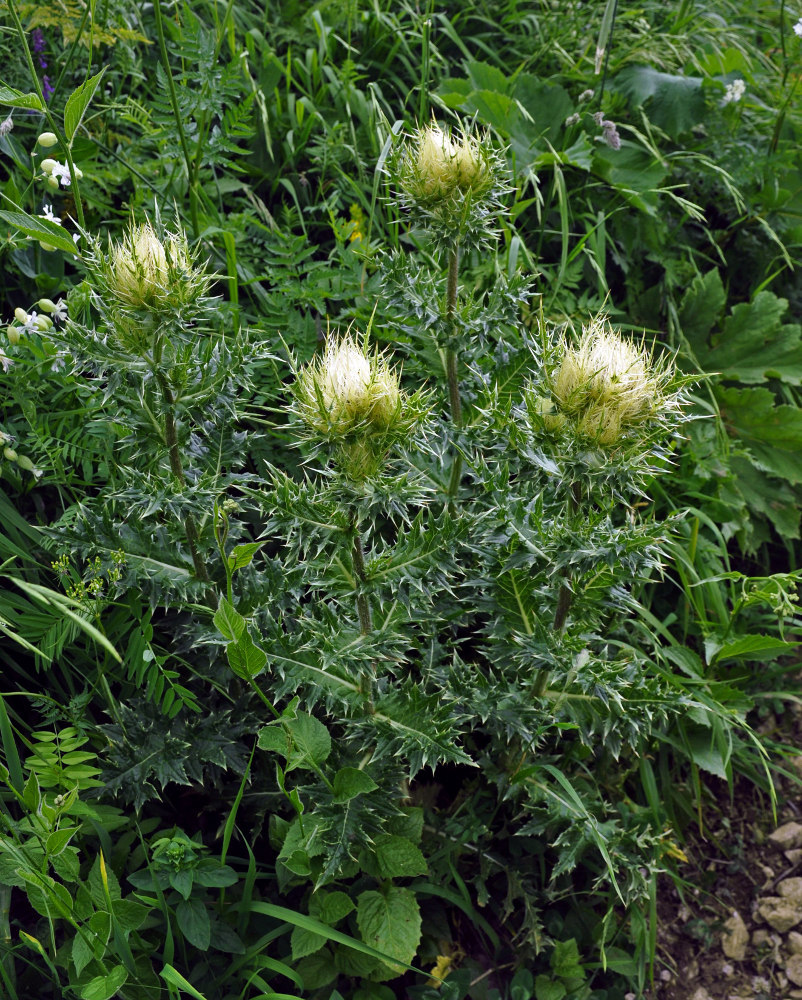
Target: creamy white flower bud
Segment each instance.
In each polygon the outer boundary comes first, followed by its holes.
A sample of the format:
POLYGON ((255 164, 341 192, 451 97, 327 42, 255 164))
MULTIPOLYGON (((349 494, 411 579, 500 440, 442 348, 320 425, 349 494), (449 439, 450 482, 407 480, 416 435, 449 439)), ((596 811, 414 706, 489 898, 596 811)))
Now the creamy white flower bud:
POLYGON ((57 136, 51 132, 44 132, 38 136, 38 144, 45 148, 49 148, 55 146, 58 142, 57 136))

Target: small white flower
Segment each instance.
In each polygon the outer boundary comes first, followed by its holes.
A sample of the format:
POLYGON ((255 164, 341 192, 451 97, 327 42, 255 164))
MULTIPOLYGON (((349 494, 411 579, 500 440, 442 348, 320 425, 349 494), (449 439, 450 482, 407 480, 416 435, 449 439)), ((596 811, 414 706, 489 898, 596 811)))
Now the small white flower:
POLYGON ((578 113, 574 113, 567 117, 565 121, 565 127, 570 127, 576 124, 580 121, 580 116, 578 113))
POLYGON ((578 100, 579 103, 583 103, 591 99, 594 95, 594 89, 586 89, 579 95, 578 100))
POLYGON ((52 314, 52 319, 56 322, 62 322, 67 319, 68 313, 68 308, 66 300, 62 298, 57 302, 55 311, 52 314))
POLYGON ((32 311, 27 317, 23 325, 20 329, 20 333, 31 333, 39 331, 39 327, 36 321, 37 319, 37 311, 32 311))
POLYGON ((42 209, 42 217, 48 220, 56 223, 61 225, 61 221, 60 217, 56 216, 53 211, 52 206, 47 204, 43 204, 42 209))
POLYGON ((6 136, 13 128, 13 120, 10 114, 6 119, 0 122, 0 137, 6 136))
POLYGON ((746 90, 746 85, 744 79, 736 79, 727 85, 725 95, 722 101, 722 105, 737 102, 742 98, 746 90))
POLYGON ((800 18, 798 22, 793 26, 793 31, 798 37, 802 37, 802 18, 800 18))
POLYGON ((3 370, 3 372, 7 372, 9 368, 14 362, 9 358, 0 350, 0 366, 3 370))

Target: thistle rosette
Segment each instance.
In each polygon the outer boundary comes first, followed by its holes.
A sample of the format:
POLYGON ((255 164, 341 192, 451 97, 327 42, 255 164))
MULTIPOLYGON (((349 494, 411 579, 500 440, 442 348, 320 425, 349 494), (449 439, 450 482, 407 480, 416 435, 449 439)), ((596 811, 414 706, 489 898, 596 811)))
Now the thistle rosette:
POLYGON ((492 220, 500 209, 500 197, 506 190, 506 167, 501 155, 492 143, 488 132, 476 133, 464 129, 454 131, 433 121, 410 134, 402 148, 391 157, 390 168, 399 186, 399 199, 417 222, 429 231, 436 241, 445 245, 465 244, 482 245, 492 232, 492 220))
POLYGON ((608 450, 649 435, 652 425, 663 427, 680 419, 682 397, 678 390, 683 381, 677 374, 671 361, 657 357, 645 347, 624 338, 603 318, 596 318, 584 329, 577 345, 565 340, 559 345, 555 357, 547 368, 546 385, 551 397, 534 396, 529 409, 549 432, 563 433, 569 430, 582 441, 608 450))
POLYGON ((306 438, 334 446, 334 459, 348 477, 355 481, 363 481, 377 473, 391 447, 407 438, 411 430, 428 412, 422 392, 409 395, 400 388, 400 371, 378 350, 371 352, 349 333, 329 339, 322 354, 299 371, 293 389, 296 411, 307 428, 306 438))

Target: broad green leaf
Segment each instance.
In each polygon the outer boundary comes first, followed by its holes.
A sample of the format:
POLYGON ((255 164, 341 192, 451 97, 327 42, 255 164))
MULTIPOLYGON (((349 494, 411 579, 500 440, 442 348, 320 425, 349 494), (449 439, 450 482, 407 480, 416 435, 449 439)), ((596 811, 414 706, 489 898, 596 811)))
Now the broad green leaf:
MULTIPOLYGON (((574 111, 574 105, 568 92, 561 86, 550 83, 533 74, 523 73, 517 76, 514 84, 513 95, 531 116, 534 121, 522 121, 520 129, 526 128, 533 138, 546 138, 550 144, 559 148, 558 144, 565 120, 574 111)), ((545 147, 545 143, 541 141, 539 147, 545 147)))
POLYGON ((72 140, 84 116, 90 102, 103 76, 106 66, 100 72, 86 81, 74 91, 66 101, 64 116, 65 133, 68 140, 72 140))
POLYGON ((715 744, 715 737, 713 732, 706 730, 687 733, 687 737, 691 760, 699 767, 724 780, 728 780, 727 767, 721 752, 715 744))
POLYGON ((304 958, 297 964, 297 971, 302 978, 305 990, 310 991, 319 989, 329 984, 337 977, 338 973, 331 950, 324 948, 314 954, 304 958))
POLYGON ((145 921, 150 911, 147 907, 129 898, 113 901, 113 913, 115 919, 123 931, 127 932, 138 929, 145 921))
POLYGON ((70 828, 63 828, 50 834, 47 839, 45 847, 46 852, 49 857, 54 857, 59 855, 66 847, 71 839, 78 831, 80 827, 72 827, 70 828))
POLYGON ((231 603, 227 601, 225 597, 221 597, 218 608, 213 618, 214 625, 227 640, 234 641, 240 638, 246 630, 246 623, 244 617, 238 613, 231 603))
POLYGON ((701 362, 699 355, 705 355, 708 349, 707 342, 708 334, 717 325, 726 303, 726 293, 718 270, 714 269, 703 275, 696 276, 684 294, 678 313, 681 329, 696 357, 701 362))
POLYGON ((327 924, 333 926, 354 910, 355 904, 349 895, 341 891, 326 892, 322 890, 313 894, 310 900, 309 908, 310 916, 327 924))
POLYGON ((256 645, 246 629, 239 638, 227 645, 226 650, 230 666, 234 674, 246 680, 256 677, 265 667, 267 660, 267 655, 261 648, 256 645))
POLYGON ((299 959, 315 953, 325 946, 327 940, 326 937, 302 927, 294 927, 291 936, 291 945, 293 962, 298 961, 299 959))
POLYGON ((471 61, 466 64, 466 70, 472 89, 476 91, 495 91, 503 95, 509 91, 510 77, 495 66, 481 61, 471 61))
POLYGON ((289 751, 291 742, 288 734, 281 726, 273 725, 268 725, 261 728, 258 733, 257 740, 258 748, 282 754, 286 757, 289 751))
POLYGON ((256 552, 263 546, 264 542, 252 542, 238 545, 233 548, 227 559, 229 570, 233 572, 250 564, 256 552))
POLYGON ((566 988, 560 983, 549 976, 540 973, 535 980, 535 994, 536 1000, 563 1000, 566 994, 566 988))
POLYGON ((799 643, 785 641, 773 636, 758 634, 749 634, 726 643, 718 648, 711 662, 726 660, 754 660, 763 661, 767 659, 772 659, 795 648, 799 643))
POLYGON ((426 874, 428 870, 425 860, 419 848, 405 837, 392 834, 379 834, 374 839, 372 850, 365 849, 363 853, 365 870, 370 874, 382 879, 416 876, 426 874))
POLYGON ((44 108, 39 97, 36 93, 24 93, 13 88, 4 85, 0 85, 0 104, 14 108, 31 109, 43 112, 44 108))
POLYGON ((704 118, 705 105, 702 90, 702 77, 669 74, 643 65, 626 67, 613 80, 613 86, 632 100, 636 107, 648 102, 647 113, 651 121, 675 138, 697 125, 704 118))
POLYGON ((325 725, 313 716, 300 712, 295 719, 284 722, 283 725, 290 734, 292 739, 292 745, 287 761, 286 772, 296 768, 313 768, 323 763, 328 757, 331 751, 331 737, 325 725))
POLYGON ((77 933, 73 940, 71 952, 71 956, 76 968, 77 975, 80 976, 83 970, 93 958, 93 951, 81 933, 77 933))
POLYGON ((0 218, 20 231, 29 238, 39 241, 74 256, 78 253, 75 243, 64 228, 60 225, 49 220, 29 215, 21 211, 8 211, 2 210, 0 214, 0 218))
POLYGON ((764 388, 730 388, 716 387, 716 393, 724 426, 731 436, 741 439, 758 468, 794 483, 802 483, 802 410, 794 406, 785 404, 777 405, 773 392, 764 388))
POLYGON ((333 779, 334 793, 334 801, 338 803, 346 802, 361 794, 367 793, 375 789, 379 786, 365 771, 350 767, 344 767, 337 771, 333 779))
POLYGON ((420 942, 421 932, 421 919, 419 907, 413 891, 407 888, 388 885, 380 891, 368 890, 360 894, 357 903, 357 923, 364 943, 398 961, 386 962, 392 970, 401 973, 414 957, 420 942))
POLYGON ((176 909, 176 917, 179 928, 187 940, 199 950, 204 951, 209 949, 211 937, 211 924, 208 912, 204 903, 199 899, 181 900, 176 909))
POLYGON ((106 975, 93 978, 81 991, 80 996, 85 1000, 110 1000, 114 996, 127 980, 128 973, 123 965, 117 965, 106 975))

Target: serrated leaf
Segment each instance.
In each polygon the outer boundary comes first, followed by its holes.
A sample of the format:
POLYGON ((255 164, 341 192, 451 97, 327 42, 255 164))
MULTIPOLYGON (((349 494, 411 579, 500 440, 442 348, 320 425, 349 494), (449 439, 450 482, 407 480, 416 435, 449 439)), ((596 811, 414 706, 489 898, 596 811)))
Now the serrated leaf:
POLYGON ((176 917, 179 929, 188 941, 202 952, 209 949, 211 937, 211 924, 208 912, 204 903, 199 898, 180 901, 176 908, 176 917))
POLYGON ((419 906, 412 889, 389 885, 381 891, 368 890, 360 894, 357 903, 357 923, 363 942, 404 964, 384 963, 400 974, 415 956, 421 938, 421 919, 419 906))
POLYGON ((333 779, 334 799, 335 803, 343 803, 361 794, 368 793, 376 789, 378 785, 365 771, 350 767, 344 767, 337 771, 333 779))
POLYGON ((798 643, 785 641, 773 636, 758 634, 751 634, 742 636, 724 644, 718 648, 710 662, 726 660, 762 660, 774 658, 797 647, 798 643))
POLYGON ((80 995, 83 1000, 110 1000, 126 982, 128 974, 124 966, 116 965, 107 975, 94 977, 81 991, 80 995))
POLYGON ((257 746, 261 749, 274 752, 279 753, 286 757, 290 747, 290 739, 288 735, 282 727, 274 725, 267 725, 260 729, 257 736, 257 746))
POLYGON ((83 970, 93 958, 93 952, 86 940, 79 932, 74 938, 71 951, 72 960, 75 966, 77 975, 80 976, 83 970))
POLYGON ((74 91, 66 101, 64 116, 64 124, 66 137, 71 141, 81 122, 99 84, 105 72, 106 66, 98 73, 87 80, 74 91))
POLYGON ((13 88, 4 85, 0 85, 0 104, 14 108, 31 109, 44 112, 44 108, 40 99, 36 93, 24 93, 13 88))
POLYGON ((535 994, 536 1000, 563 1000, 566 994, 566 989, 562 984, 543 974, 539 974, 535 981, 535 994))
POLYGON ((796 324, 782 324, 781 320, 788 307, 788 302, 765 290, 758 293, 751 302, 736 305, 724 322, 722 331, 709 342, 695 342, 696 357, 705 371, 718 374, 722 379, 737 379, 746 384, 760 383, 772 378, 778 378, 794 385, 802 384, 802 327, 796 324))
POLYGON ((116 921, 124 932, 128 932, 138 929, 145 921, 150 911, 146 906, 128 898, 115 901, 113 901, 113 913, 116 921))
POLYGON ((324 937, 306 928, 300 927, 294 927, 291 936, 291 945, 293 962, 315 953, 325 946, 327 939, 324 937))
POLYGON ((427 874, 428 870, 425 860, 419 848, 405 837, 392 834, 379 834, 374 839, 372 853, 372 860, 375 871, 369 872, 383 879, 389 878, 412 877, 419 875, 427 874))
POLYGON ((250 564, 256 552, 263 546, 264 542, 252 542, 238 545, 234 547, 227 557, 228 566, 230 571, 233 572, 250 564))
POLYGON ((309 908, 310 916, 328 925, 333 926, 354 910, 355 904, 349 895, 340 891, 318 891, 311 896, 309 908))
POLYGON ((63 227, 52 221, 31 216, 21 211, 9 211, 1 210, 0 216, 4 221, 18 229, 29 238, 46 243, 73 256, 78 253, 75 243, 63 227))
POLYGON ((246 622, 243 616, 238 613, 231 603, 227 601, 225 597, 221 597, 218 608, 213 617, 213 623, 220 633, 229 641, 234 641, 240 638, 246 631, 246 622))

